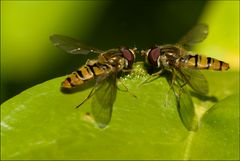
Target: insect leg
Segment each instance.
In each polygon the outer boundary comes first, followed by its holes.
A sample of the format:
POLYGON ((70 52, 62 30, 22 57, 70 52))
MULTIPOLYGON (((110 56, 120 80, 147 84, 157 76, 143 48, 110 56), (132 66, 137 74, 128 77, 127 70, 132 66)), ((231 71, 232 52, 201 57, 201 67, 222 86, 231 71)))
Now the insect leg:
POLYGON ((176 70, 172 69, 172 77, 171 81, 170 90, 173 89, 175 95, 176 95, 177 97, 176 92, 174 88, 174 85, 177 86, 179 91, 178 92, 178 93, 182 93, 180 92, 183 91, 183 87, 188 83, 184 80, 183 79, 179 79, 179 77, 176 72, 176 70))
POLYGON ((183 87, 188 84, 187 83, 185 80, 174 79, 176 80, 177 91, 178 89, 177 93, 176 91, 173 86, 173 89, 174 93, 177 98, 180 98, 180 95, 183 94, 184 90, 183 87), (183 81, 185 82, 182 82, 183 81))
POLYGON ((154 73, 144 80, 138 85, 139 87, 146 83, 149 83, 153 81, 158 78, 161 73, 162 73, 164 69, 159 70, 158 72, 154 73))
POLYGON ((172 77, 169 91, 168 90, 168 94, 169 92, 172 88, 174 92, 173 84, 174 85, 176 78, 176 74, 174 69, 172 69, 172 73, 171 71, 172 75, 172 77))
POLYGON ((104 76, 100 77, 99 76, 96 80, 96 82, 93 88, 87 97, 77 106, 75 107, 77 108, 81 106, 83 104, 90 98, 93 96, 97 87, 100 83, 101 82, 106 78, 107 78, 107 75, 104 76))
POLYGON ((173 92, 175 96, 175 97, 179 98, 179 96, 178 96, 176 91, 174 87, 175 83, 179 83, 178 82, 176 78, 177 77, 175 72, 176 72, 173 68, 172 70, 171 74, 172 72, 172 77, 171 81, 170 88, 167 93, 165 102, 165 106, 169 105, 168 104, 168 98, 171 90, 173 90, 173 92))
POLYGON ((89 94, 80 104, 75 107, 78 108, 83 104, 90 98, 92 97, 95 92, 96 87, 95 85, 89 94))
POLYGON ((125 85, 120 78, 119 80, 123 86, 126 90, 126 92, 127 92, 134 97, 137 98, 137 96, 132 93, 128 90, 127 86, 125 86, 125 85))
POLYGON ((187 86, 187 82, 185 82, 181 85, 180 86, 181 88, 185 86, 186 84, 187 86))

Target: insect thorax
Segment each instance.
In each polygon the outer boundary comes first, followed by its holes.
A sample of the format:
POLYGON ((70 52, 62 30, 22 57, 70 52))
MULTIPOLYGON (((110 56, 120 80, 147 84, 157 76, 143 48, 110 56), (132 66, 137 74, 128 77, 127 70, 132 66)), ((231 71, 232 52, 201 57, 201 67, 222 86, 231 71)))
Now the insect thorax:
POLYGON ((112 52, 107 52, 100 55, 98 60, 99 60, 100 63, 106 63, 110 65, 118 71, 122 70, 123 69, 131 69, 132 67, 132 65, 135 59, 134 51, 125 47, 120 47, 122 48, 116 49, 112 52), (119 51, 116 51, 117 50, 119 51))
POLYGON ((172 52, 163 52, 165 53, 161 53, 159 58, 158 60, 162 67, 171 67, 169 68, 173 67, 177 67, 178 65, 179 60, 180 58, 178 53, 172 52))
POLYGON ((180 55, 180 50, 179 48, 174 46, 175 45, 164 45, 162 46, 158 46, 151 49, 146 53, 147 58, 147 62, 153 66, 158 68, 171 67, 169 68, 177 66, 179 61, 180 55))

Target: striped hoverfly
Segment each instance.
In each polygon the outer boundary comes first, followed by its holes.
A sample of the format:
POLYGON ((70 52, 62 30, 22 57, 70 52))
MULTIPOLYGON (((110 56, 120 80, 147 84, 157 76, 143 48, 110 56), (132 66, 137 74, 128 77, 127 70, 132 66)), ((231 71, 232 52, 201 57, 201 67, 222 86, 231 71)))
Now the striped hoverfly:
POLYGON ((116 48, 105 51, 86 46, 80 43, 79 41, 69 37, 61 35, 51 35, 50 38, 54 45, 62 49, 68 53, 73 54, 79 54, 86 55, 92 53, 99 54, 97 59, 92 60, 88 60, 85 65, 81 66, 80 68, 68 75, 66 79, 61 83, 61 88, 66 89, 71 89, 78 86, 83 86, 87 82, 94 79, 96 80, 95 84, 88 96, 79 104, 76 108, 80 107, 83 103, 93 96, 92 105, 92 114, 99 128, 104 128, 110 122, 112 113, 113 104, 116 98, 117 86, 117 74, 122 71, 130 71, 133 63, 135 59, 135 49, 129 49, 125 47, 116 48))
POLYGON ((145 58, 145 62, 154 68, 158 70, 157 72, 152 74, 152 77, 157 77, 166 69, 172 73, 172 80, 171 78, 170 88, 173 89, 175 95, 177 99, 178 106, 178 110, 183 123, 187 129, 192 130, 196 130, 197 126, 192 123, 197 118, 194 118, 194 106, 192 100, 188 91, 185 86, 186 84, 190 86, 193 90, 199 94, 204 95, 208 94, 208 83, 206 79, 200 70, 210 70, 221 71, 229 69, 229 64, 223 61, 214 58, 202 56, 202 55, 192 53, 190 50, 195 44, 203 41, 207 37, 208 33, 208 26, 205 24, 199 24, 191 30, 176 44, 157 45, 150 49, 145 51, 144 50, 140 51, 145 58))

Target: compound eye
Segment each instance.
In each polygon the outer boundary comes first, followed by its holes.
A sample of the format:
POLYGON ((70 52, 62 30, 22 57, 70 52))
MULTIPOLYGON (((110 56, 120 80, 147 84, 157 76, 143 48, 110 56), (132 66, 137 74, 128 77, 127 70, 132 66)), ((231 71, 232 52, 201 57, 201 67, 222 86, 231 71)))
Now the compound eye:
POLYGON ((148 56, 148 62, 152 65, 156 66, 157 68, 158 64, 158 59, 160 55, 160 48, 158 47, 154 47, 156 48, 153 48, 149 51, 148 56))
POLYGON ((124 58, 126 59, 128 63, 126 64, 128 64, 127 68, 131 68, 134 61, 135 57, 134 53, 130 50, 126 48, 122 48, 120 49, 122 53, 124 58))

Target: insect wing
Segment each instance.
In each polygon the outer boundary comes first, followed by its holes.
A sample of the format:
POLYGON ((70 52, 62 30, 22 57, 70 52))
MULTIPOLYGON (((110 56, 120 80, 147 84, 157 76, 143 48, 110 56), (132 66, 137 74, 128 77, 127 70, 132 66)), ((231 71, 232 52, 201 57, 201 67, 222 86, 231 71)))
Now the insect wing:
POLYGON ((179 84, 175 85, 174 86, 174 90, 177 101, 178 109, 179 114, 182 122, 185 127, 190 131, 196 131, 198 127, 198 122, 196 118, 194 105, 192 99, 192 98, 189 92, 186 87, 187 86, 181 87, 180 88, 179 84))
POLYGON ((93 97, 92 104, 92 112, 98 127, 103 128, 109 123, 111 119, 112 111, 113 104, 116 98, 117 87, 116 82, 116 74, 110 74, 110 75, 99 77, 97 80, 97 84, 95 93, 93 97))
POLYGON ((181 76, 188 85, 190 85, 191 88, 200 94, 207 94, 208 92, 208 83, 206 79, 202 73, 197 69, 194 69, 182 67, 182 68, 179 69, 181 70, 178 70, 181 76))
POLYGON ((73 54, 80 54, 85 55, 91 53, 99 53, 97 54, 104 52, 101 50, 97 49, 87 46, 86 46, 82 44, 77 40, 74 39, 67 36, 59 35, 53 35, 51 36, 50 37, 51 42, 52 41, 54 45, 62 49, 68 53, 73 54))
POLYGON ((182 45, 183 47, 190 48, 197 43, 200 43, 201 42, 207 37, 208 33, 208 25, 204 24, 198 24, 183 37, 180 40, 178 44, 182 45))

